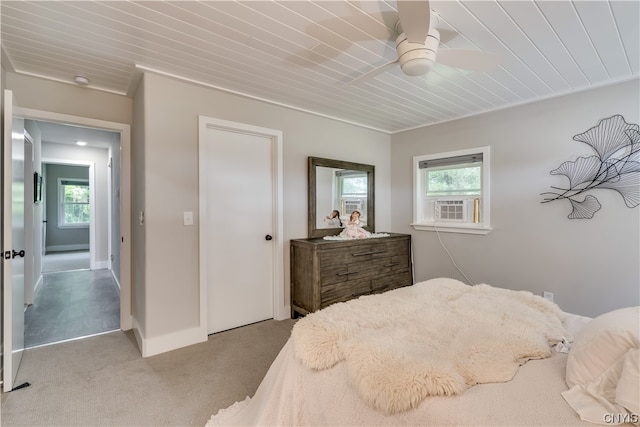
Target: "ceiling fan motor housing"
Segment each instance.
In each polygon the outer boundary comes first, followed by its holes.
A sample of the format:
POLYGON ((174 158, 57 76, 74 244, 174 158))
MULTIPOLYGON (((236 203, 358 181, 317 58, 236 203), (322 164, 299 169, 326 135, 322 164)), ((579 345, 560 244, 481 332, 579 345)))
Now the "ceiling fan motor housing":
POLYGON ((417 76, 425 74, 431 70, 436 60, 437 53, 440 40, 440 35, 437 29, 431 27, 424 43, 413 43, 408 41, 404 33, 401 33, 396 40, 396 46, 399 63, 404 74, 411 76, 417 76))

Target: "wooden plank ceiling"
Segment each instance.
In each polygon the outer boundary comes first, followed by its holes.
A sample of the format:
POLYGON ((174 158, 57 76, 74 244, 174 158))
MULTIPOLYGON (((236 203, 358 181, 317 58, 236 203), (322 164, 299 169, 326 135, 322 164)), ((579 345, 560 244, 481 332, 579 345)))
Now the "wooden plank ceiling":
POLYGON ((430 1, 430 8, 437 14, 442 37, 439 49, 472 49, 499 54, 499 66, 484 72, 459 69, 437 63, 427 75, 415 77, 405 76, 397 65, 371 78, 352 83, 353 79, 398 58, 395 47, 396 1, 2 1, 0 7, 3 66, 11 71, 72 83, 75 75, 85 75, 93 88, 127 95, 137 75, 144 71, 158 72, 391 133, 635 78, 640 74, 640 1, 529 1, 430 1))

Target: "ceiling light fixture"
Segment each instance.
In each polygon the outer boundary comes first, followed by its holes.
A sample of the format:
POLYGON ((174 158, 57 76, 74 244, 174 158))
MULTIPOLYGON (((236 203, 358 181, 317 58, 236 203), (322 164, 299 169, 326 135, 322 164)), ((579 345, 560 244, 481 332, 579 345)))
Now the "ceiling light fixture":
POLYGON ((89 79, 85 76, 80 75, 76 75, 74 78, 75 83, 82 86, 87 86, 89 83, 89 79))
POLYGON ((87 144, 87 142, 83 141, 76 141, 76 144, 80 146, 86 146, 87 144))

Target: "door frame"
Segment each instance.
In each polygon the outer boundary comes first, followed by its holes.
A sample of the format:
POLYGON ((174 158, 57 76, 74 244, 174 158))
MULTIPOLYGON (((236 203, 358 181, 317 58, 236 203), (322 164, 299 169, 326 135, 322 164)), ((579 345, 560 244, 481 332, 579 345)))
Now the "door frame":
POLYGON ((120 169, 120 228, 121 232, 120 269, 120 330, 132 330, 133 320, 133 314, 131 280, 131 189, 130 181, 131 145, 131 128, 129 124, 108 121, 27 108, 15 107, 13 114, 29 120, 46 121, 69 125, 88 127, 119 133, 120 137, 120 152, 121 156, 120 169))
MULTIPOLYGON (((283 178, 282 131, 236 122, 199 115, 199 146, 203 144, 207 129, 213 129, 265 137, 271 140, 272 163, 273 213, 273 239, 274 243, 273 260, 273 275, 272 279, 273 289, 273 315, 276 320, 290 319, 290 304, 285 299, 284 272, 284 246, 283 195, 283 178)), ((205 195, 206 182, 203 173, 199 173, 199 271, 200 293, 200 324, 206 335, 208 328, 208 319, 207 250, 206 241, 202 236, 206 236, 209 224, 206 210, 205 195)), ((203 171, 205 160, 199 152, 199 170, 203 171)))

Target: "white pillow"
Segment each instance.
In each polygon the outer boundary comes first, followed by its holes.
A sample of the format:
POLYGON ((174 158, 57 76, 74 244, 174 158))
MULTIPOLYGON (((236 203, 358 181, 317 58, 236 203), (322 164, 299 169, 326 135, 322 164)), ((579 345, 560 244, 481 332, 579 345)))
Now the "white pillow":
POLYGON ((637 402, 640 385, 639 369, 632 369, 639 364, 640 332, 640 307, 629 307, 604 314, 592 320, 576 336, 568 355, 566 373, 566 383, 571 389, 562 393, 563 397, 578 413, 583 420, 601 424, 617 424, 606 419, 606 414, 618 414, 621 421, 635 421, 625 415, 638 414, 638 406, 637 402))
POLYGON ((640 307, 629 307, 612 311, 595 318, 584 327, 575 338, 568 356, 566 374, 566 382, 569 387, 576 385, 584 385, 595 380, 606 370, 619 360, 629 349, 640 347, 640 307))

